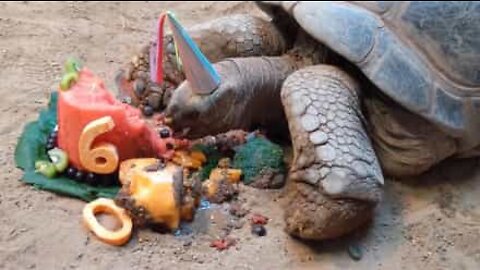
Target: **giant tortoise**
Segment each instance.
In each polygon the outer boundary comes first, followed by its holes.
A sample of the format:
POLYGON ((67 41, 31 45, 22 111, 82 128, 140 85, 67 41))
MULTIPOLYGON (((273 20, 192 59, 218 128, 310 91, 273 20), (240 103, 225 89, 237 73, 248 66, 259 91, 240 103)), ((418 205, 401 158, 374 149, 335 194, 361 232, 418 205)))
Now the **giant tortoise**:
MULTIPOLYGON (((194 138, 238 128, 248 129, 263 127, 269 130, 289 129, 294 154, 289 176, 288 190, 289 202, 285 211, 286 231, 301 238, 319 240, 337 237, 350 232, 371 219, 374 207, 381 198, 385 175, 401 178, 422 173, 441 161, 450 158, 462 158, 478 155, 480 142, 480 2, 282 2, 268 1, 257 4, 270 16, 270 20, 248 15, 229 16, 191 27, 188 31, 213 66, 221 80, 217 87, 210 89, 196 89, 196 80, 210 80, 190 76, 174 90, 165 111, 173 120, 173 127, 177 130, 189 129, 188 136, 194 138)), ((171 39, 167 37, 164 41, 168 53, 173 54, 171 39)), ((141 78, 138 70, 133 69, 125 76, 141 78)), ((177 69, 171 77, 183 79, 177 69)), ((184 66, 184 72, 192 67, 184 66)))

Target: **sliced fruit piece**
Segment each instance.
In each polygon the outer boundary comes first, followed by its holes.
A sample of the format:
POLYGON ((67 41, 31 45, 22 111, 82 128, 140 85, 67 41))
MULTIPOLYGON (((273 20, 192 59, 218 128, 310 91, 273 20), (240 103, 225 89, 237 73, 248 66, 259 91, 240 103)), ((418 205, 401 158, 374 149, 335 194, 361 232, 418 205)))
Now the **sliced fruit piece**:
POLYGON ((113 245, 122 245, 129 241, 132 231, 133 226, 132 219, 129 217, 124 209, 117 206, 112 199, 99 198, 87 204, 83 210, 83 220, 87 228, 93 232, 98 238, 106 243, 113 245), (114 231, 109 230, 100 224, 95 215, 100 213, 104 213, 112 215, 120 221, 122 227, 118 230, 114 231))
POLYGON ((202 185, 205 197, 211 202, 220 203, 231 198, 236 194, 237 190, 234 185, 239 182, 241 177, 242 171, 237 169, 219 168, 216 168, 211 171, 210 176, 202 185))
POLYGON ((198 151, 190 152, 190 153, 186 151, 176 151, 174 154, 172 161, 177 164, 183 167, 185 167, 191 169, 199 169, 202 165, 202 164, 206 162, 206 157, 202 153, 198 151))
POLYGON ((49 150, 48 153, 50 159, 55 167, 56 171, 60 173, 62 173, 68 166, 68 156, 66 152, 58 148, 56 148, 49 150))
POLYGON ((62 78, 62 79, 60 83, 60 89, 64 91, 68 90, 74 83, 78 81, 78 74, 76 73, 66 73, 62 78))
POLYGON ((129 196, 134 200, 136 208, 143 207, 153 223, 163 225, 169 229, 174 230, 178 228, 180 222, 181 214, 183 181, 182 168, 172 163, 163 164, 159 159, 133 159, 122 162, 120 166, 120 180, 123 185, 127 184, 129 196))
POLYGON ((66 73, 76 73, 80 71, 81 69, 81 67, 80 62, 73 58, 68 58, 65 63, 64 66, 66 73))
POLYGON ((48 178, 52 178, 55 176, 57 172, 55 168, 54 164, 48 161, 40 160, 42 161, 37 161, 35 162, 35 166, 36 172, 38 172, 47 177, 48 178))
POLYGON ((242 170, 238 169, 218 168, 216 168, 211 171, 209 179, 213 181, 218 181, 226 178, 231 184, 237 183, 241 180, 242 170))
POLYGON ((112 130, 116 126, 111 116, 106 116, 95 120, 86 125, 81 133, 79 143, 78 142, 79 148, 80 160, 83 166, 89 171, 102 174, 106 174, 114 172, 117 168, 119 163, 119 157, 117 152, 117 148, 113 145, 108 143, 101 143, 92 148, 94 140, 99 136, 112 130))

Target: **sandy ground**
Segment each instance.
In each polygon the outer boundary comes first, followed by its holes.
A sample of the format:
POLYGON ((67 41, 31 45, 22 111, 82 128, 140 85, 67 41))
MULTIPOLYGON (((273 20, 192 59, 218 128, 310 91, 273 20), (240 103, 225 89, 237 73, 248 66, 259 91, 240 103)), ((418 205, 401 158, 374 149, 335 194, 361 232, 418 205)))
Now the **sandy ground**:
POLYGON ((127 246, 121 248, 108 246, 98 241, 82 227, 80 218, 83 202, 36 190, 19 182, 22 172, 14 167, 13 156, 15 143, 25 123, 36 118, 39 110, 46 105, 48 94, 58 82, 62 62, 70 55, 77 56, 89 67, 104 77, 111 87, 114 71, 153 36, 155 17, 163 10, 172 9, 186 26, 215 17, 241 12, 259 12, 251 3, 172 3, 127 3, 30 3, 19 2, 15 3, 0 3, 0 118, 0 163, 2 170, 0 185, 0 269, 286 269, 480 269, 480 174, 478 159, 445 164, 425 175, 406 184, 389 179, 386 184, 384 201, 379 205, 373 224, 353 235, 337 241, 309 244, 297 241, 284 233, 281 206, 281 191, 273 192, 248 189, 241 194, 248 202, 248 207, 271 218, 267 236, 259 238, 251 235, 248 225, 232 234, 239 239, 237 246, 221 253, 210 248, 208 240, 216 233, 199 234, 191 244, 179 237, 155 233, 145 230, 136 233, 127 246), (360 246, 364 257, 359 261, 352 260, 346 250, 352 244, 360 246))

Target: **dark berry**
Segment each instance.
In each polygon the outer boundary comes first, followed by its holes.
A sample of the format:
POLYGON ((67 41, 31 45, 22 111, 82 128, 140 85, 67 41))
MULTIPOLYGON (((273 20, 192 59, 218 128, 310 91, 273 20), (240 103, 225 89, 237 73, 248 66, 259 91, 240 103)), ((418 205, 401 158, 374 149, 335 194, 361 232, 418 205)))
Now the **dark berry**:
POLYGON ((97 182, 100 186, 111 186, 112 180, 112 174, 106 174, 104 175, 98 175, 97 182))
POLYGON ((109 185, 113 186, 116 185, 120 185, 119 178, 119 177, 118 173, 114 173, 107 176, 109 176, 108 180, 109 178, 109 185))
POLYGON ((77 169, 73 167, 69 167, 66 171, 67 177, 71 178, 69 179, 74 179, 76 175, 77 171, 77 169))
POLYGON ((49 139, 53 139, 56 140, 58 136, 58 132, 54 131, 55 132, 50 133, 48 137, 49 139))
POLYGON ((159 132, 159 134, 161 138, 165 138, 170 137, 170 130, 167 128, 162 128, 159 132))
POLYGON ((96 185, 97 181, 97 175, 93 174, 95 173, 90 172, 86 174, 85 178, 85 182, 90 185, 96 185))
POLYGON ((253 235, 254 234, 258 236, 264 236, 268 233, 267 232, 264 226, 262 225, 254 224, 253 223, 251 231, 253 235))
POLYGON ((47 141, 47 144, 55 144, 56 142, 56 138, 52 137, 49 137, 47 141))
POLYGON ((154 112, 153 108, 151 106, 145 105, 147 106, 144 106, 142 111, 145 116, 152 116, 154 112))
POLYGON ((52 149, 55 148, 55 145, 50 143, 47 143, 46 148, 47 151, 52 149))
POLYGON ((83 181, 84 176, 84 172, 83 172, 79 170, 78 170, 75 175, 75 180, 81 182, 83 181))
POLYGON ((99 184, 102 186, 107 187, 111 186, 113 181, 111 176, 109 175, 102 175, 102 176, 99 180, 99 184))

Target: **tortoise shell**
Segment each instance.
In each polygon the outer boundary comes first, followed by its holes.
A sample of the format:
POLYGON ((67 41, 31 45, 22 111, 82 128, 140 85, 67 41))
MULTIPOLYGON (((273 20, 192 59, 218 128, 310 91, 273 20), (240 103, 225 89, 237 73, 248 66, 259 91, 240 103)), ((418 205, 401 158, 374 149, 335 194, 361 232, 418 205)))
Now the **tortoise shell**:
POLYGON ((382 92, 409 110, 431 121, 448 134, 461 140, 465 147, 480 144, 480 2, 437 1, 409 2, 315 2, 267 1, 259 3, 262 8, 275 16, 287 15, 294 19, 304 30, 314 38, 356 65, 382 92))

